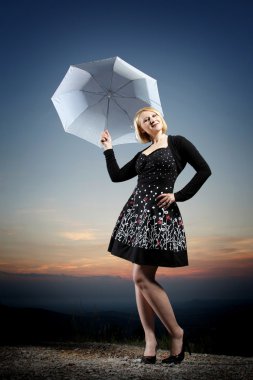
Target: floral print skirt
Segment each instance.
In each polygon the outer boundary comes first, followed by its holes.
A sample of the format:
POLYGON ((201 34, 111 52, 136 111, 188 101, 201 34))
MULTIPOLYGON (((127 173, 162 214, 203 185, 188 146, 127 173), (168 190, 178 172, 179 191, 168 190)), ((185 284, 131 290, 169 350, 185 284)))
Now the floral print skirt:
POLYGON ((183 220, 176 202, 173 203, 166 209, 158 207, 156 198, 159 194, 173 192, 168 187, 154 184, 137 185, 132 194, 123 208, 119 216, 112 234, 108 249, 112 254, 137 264, 168 267, 179 267, 188 265, 187 249, 185 232, 183 220))

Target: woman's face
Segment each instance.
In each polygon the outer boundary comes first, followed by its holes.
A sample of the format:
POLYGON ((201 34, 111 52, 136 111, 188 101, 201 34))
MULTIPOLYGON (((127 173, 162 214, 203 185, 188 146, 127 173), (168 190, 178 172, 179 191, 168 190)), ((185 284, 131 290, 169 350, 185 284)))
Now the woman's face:
POLYGON ((162 121, 160 117, 156 112, 152 111, 144 111, 140 114, 139 118, 139 122, 141 129, 150 135, 153 135, 157 133, 162 130, 163 126, 162 121))

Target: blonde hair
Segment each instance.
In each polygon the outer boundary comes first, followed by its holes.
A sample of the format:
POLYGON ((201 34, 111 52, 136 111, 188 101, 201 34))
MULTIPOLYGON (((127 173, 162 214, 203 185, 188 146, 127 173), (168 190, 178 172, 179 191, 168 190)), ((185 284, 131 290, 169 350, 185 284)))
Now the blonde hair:
POLYGON ((161 119, 163 127, 162 126, 162 131, 164 134, 167 130, 167 125, 162 115, 159 111, 152 107, 146 107, 142 108, 136 112, 133 123, 134 123, 135 130, 135 134, 138 141, 143 144, 151 141, 151 140, 150 136, 146 132, 142 130, 139 120, 139 118, 142 112, 146 111, 150 111, 156 113, 161 119))

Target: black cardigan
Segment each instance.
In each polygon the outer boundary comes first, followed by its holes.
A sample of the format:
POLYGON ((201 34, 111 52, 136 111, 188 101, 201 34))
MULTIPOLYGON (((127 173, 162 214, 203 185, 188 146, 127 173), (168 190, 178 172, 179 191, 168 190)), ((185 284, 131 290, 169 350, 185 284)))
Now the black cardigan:
MULTIPOLYGON (((168 135, 168 144, 174 157, 176 163, 178 176, 186 165, 188 162, 196 171, 196 173, 190 181, 186 185, 184 188, 174 194, 176 202, 185 201, 194 196, 211 174, 211 170, 207 163, 193 144, 183 136, 177 135, 176 136, 168 135)), ((133 158, 133 159, 121 168, 118 166, 113 149, 108 149, 104 151, 108 172, 112 181, 115 182, 121 182, 132 178, 137 175, 135 164, 138 157, 143 151, 138 152, 133 158)))

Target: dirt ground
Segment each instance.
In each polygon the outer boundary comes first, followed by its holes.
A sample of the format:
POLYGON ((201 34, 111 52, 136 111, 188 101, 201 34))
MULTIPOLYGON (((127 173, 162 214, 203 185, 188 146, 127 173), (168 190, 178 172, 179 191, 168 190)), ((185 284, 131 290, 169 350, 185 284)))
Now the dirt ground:
POLYGON ((236 357, 220 355, 193 354, 190 356, 187 352, 185 359, 182 363, 171 368, 166 365, 161 363, 161 359, 167 356, 169 353, 163 350, 158 350, 157 361, 156 365, 147 365, 140 363, 140 358, 143 352, 143 348, 135 346, 104 343, 86 343, 78 344, 58 344, 39 346, 0 347, 0 379, 3 380, 45 380, 63 380, 68 379, 75 380, 88 379, 111 380, 125 380, 129 379, 134 380, 148 379, 157 380, 189 380, 207 380, 211 379, 220 380, 220 379, 235 380, 243 379, 248 380, 253 380, 253 358, 245 357, 236 357))

